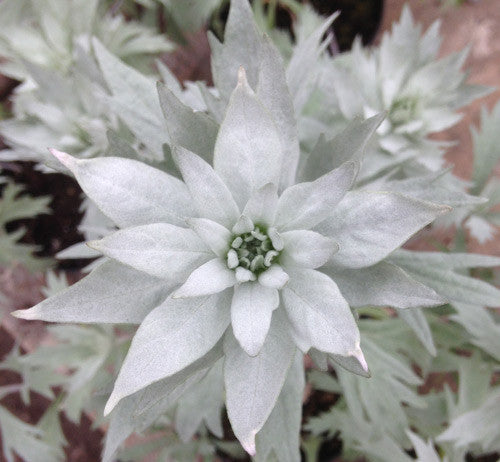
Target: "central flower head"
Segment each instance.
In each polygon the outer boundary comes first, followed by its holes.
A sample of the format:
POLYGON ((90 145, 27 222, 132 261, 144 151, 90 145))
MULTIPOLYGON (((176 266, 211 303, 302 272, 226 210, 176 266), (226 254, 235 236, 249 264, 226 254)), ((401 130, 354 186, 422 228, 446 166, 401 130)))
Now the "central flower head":
POLYGON ((271 266, 278 258, 283 247, 283 241, 275 229, 271 227, 268 231, 263 225, 255 225, 251 231, 240 234, 234 235, 227 256, 227 264, 229 268, 235 270, 237 279, 256 280, 257 276, 271 266))
POLYGON ((389 118, 392 123, 396 126, 406 124, 410 122, 419 116, 421 110, 420 106, 421 102, 419 98, 411 96, 406 96, 398 99, 393 103, 389 111, 389 118))

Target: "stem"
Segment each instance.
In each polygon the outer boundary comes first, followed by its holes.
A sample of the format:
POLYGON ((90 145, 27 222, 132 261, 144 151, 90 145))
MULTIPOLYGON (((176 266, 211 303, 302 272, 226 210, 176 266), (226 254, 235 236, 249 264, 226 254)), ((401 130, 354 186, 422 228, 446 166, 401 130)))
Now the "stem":
POLYGON ((322 442, 320 438, 310 435, 308 438, 302 441, 302 447, 304 451, 305 459, 306 462, 318 462, 318 456, 320 447, 322 442))
POLYGON ((289 9, 294 15, 298 15, 302 9, 303 7, 301 3, 295 0, 280 0, 280 3, 289 9))
POLYGON ((267 19, 267 23, 269 29, 273 29, 275 27, 276 17, 276 13, 278 2, 278 0, 269 0, 268 6, 267 19))

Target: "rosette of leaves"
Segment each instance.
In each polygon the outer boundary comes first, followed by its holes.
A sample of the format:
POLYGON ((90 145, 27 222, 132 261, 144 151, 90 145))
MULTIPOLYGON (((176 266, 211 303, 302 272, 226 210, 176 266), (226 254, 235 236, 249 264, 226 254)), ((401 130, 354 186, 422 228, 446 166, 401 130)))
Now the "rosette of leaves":
MULTIPOLYGON (((30 80, 16 89, 13 96, 13 117, 0 122, 0 133, 10 148, 1 152, 4 160, 15 160, 34 161, 50 167, 58 167, 52 160, 45 147, 47 143, 64 148, 69 152, 84 158, 102 155, 106 150, 108 143, 106 132, 112 128, 118 129, 118 121, 102 102, 95 84, 84 75, 73 74, 64 76, 53 70, 44 69, 33 64, 24 63, 30 74, 30 80)), ((101 96, 105 92, 101 87, 101 96)))
MULTIPOLYGON (((104 2, 95 1, 87 2, 50 0, 39 2, 26 1, 14 2, 9 0, 1 3, 2 12, 0 16, 5 21, 0 42, 0 53, 5 59, 3 72, 24 82, 13 93, 13 118, 2 123, 0 132, 12 149, 3 153, 3 158, 7 160, 30 160, 50 164, 51 159, 44 146, 53 146, 84 158, 104 155, 108 147, 107 130, 119 131, 122 137, 127 135, 106 102, 107 86, 91 52, 91 39, 98 36, 114 54, 137 67, 144 68, 149 74, 152 57, 172 48, 161 36, 154 36, 135 21, 127 21, 119 14, 112 15, 104 2), (26 41, 17 39, 21 34, 26 41), (11 67, 17 71, 10 72, 11 67), (39 45, 40 49, 32 49, 39 45)), ((131 144, 136 140, 128 133, 131 144)))
MULTIPOLYGON (((79 47, 71 73, 62 76, 57 71, 44 69, 34 64, 24 63, 32 81, 17 89, 14 98, 14 118, 0 124, 0 131, 12 148, 3 152, 3 158, 13 160, 33 160, 61 170, 61 166, 49 156, 45 147, 51 146, 82 158, 110 155, 136 158, 156 164, 163 160, 165 146, 179 144, 195 150, 200 141, 192 138, 185 126, 195 124, 202 130, 207 153, 211 150, 214 139, 229 96, 227 82, 236 78, 237 65, 242 56, 238 30, 241 26, 248 30, 249 38, 247 45, 249 52, 244 55, 251 60, 247 63, 253 77, 261 57, 269 55, 265 50, 268 45, 254 23, 251 10, 247 3, 239 1, 232 6, 223 48, 218 47, 214 67, 218 88, 208 88, 201 82, 186 82, 183 89, 166 67, 158 62, 158 69, 169 90, 164 98, 170 104, 176 105, 177 110, 164 112, 167 119, 165 123, 152 79, 123 62, 96 40, 93 49, 97 63, 79 47), (213 117, 207 117, 202 111, 208 111, 213 117), (257 49, 258 59, 251 53, 257 49)), ((321 24, 321 30, 309 37, 310 30, 299 34, 299 40, 289 75, 296 92, 301 93, 302 84, 310 78, 298 64, 301 56, 318 55, 317 47, 326 24, 321 24)), ((101 237, 115 226, 103 216, 86 200, 84 221, 80 230, 90 239, 101 237)), ((80 246, 60 255, 62 257, 81 258, 94 255, 80 246)))
MULTIPOLYGON (((1 160, 24 161, 34 161, 38 163, 37 168, 44 171, 62 170, 57 162, 53 162, 46 148, 51 145, 58 147, 83 158, 103 155, 108 148, 107 130, 114 129, 123 135, 133 139, 102 100, 106 90, 98 82, 92 81, 88 74, 74 69, 68 74, 63 75, 55 70, 46 69, 25 61, 24 66, 29 71, 30 79, 15 89, 13 96, 13 117, 0 122, 0 134, 9 147, 0 152, 1 160)), ((86 204, 85 211, 86 221, 92 229, 99 227, 105 222, 93 211, 94 207, 86 204)))
POLYGON ((498 128, 500 124, 500 103, 497 104, 489 115, 485 109, 481 112, 481 131, 471 128, 474 151, 474 158, 471 193, 488 199, 487 203, 470 211, 465 220, 464 226, 470 231, 471 236, 482 244, 491 240, 497 235, 500 224, 500 212, 498 208, 500 201, 500 181, 492 173, 500 160, 500 134, 498 128))
MULTIPOLYGON (((12 94, 13 117, 0 123, 0 133, 9 147, 1 152, 2 160, 25 160, 37 162, 43 171, 46 166, 60 169, 60 164, 53 162, 45 147, 53 146, 83 158, 105 155, 109 147, 108 130, 119 133, 133 144, 135 140, 132 134, 127 131, 110 109, 105 99, 108 90, 98 67, 90 52, 92 36, 99 37, 111 51, 132 65, 150 73, 152 57, 173 48, 171 43, 151 28, 135 20, 129 20, 102 1, 54 0, 33 1, 29 0, 12 1, 7 0, 0 3, 0 55, 4 59, 0 67, 3 73, 24 82, 12 94)), ((86 227, 94 229, 109 225, 93 210, 92 205, 85 203, 86 227)), ((138 152, 146 158, 152 154, 144 150, 138 152)))
POLYGON ((172 49, 173 45, 164 37, 160 35, 152 28, 142 24, 136 20, 128 21, 118 12, 109 7, 103 0, 3 0, 0 5, 0 55, 7 60, 0 65, 2 73, 18 80, 25 80, 29 75, 23 65, 23 61, 29 61, 39 66, 65 73, 71 68, 77 46, 89 49, 91 36, 96 36, 110 49, 122 59, 137 67, 147 71, 152 56, 172 49))
MULTIPOLYGON (((350 308, 367 305, 396 307, 429 351, 435 346, 420 307, 438 305, 449 299, 493 305, 500 297, 493 287, 460 274, 470 262, 461 257, 446 260, 442 255, 395 251, 412 235, 450 207, 433 204, 427 189, 431 179, 406 185, 389 181, 352 191, 364 148, 381 121, 380 117, 355 122, 339 134, 328 157, 309 157, 299 149, 298 132, 303 128, 293 115, 301 112, 311 94, 313 65, 322 52, 321 37, 333 18, 300 42, 285 68, 275 47, 257 31, 247 1, 233 0, 223 45, 212 38, 215 90, 199 84, 196 92, 182 92, 167 70, 160 68, 167 86, 159 86, 161 109, 151 80, 132 70, 96 42, 93 47, 109 91, 106 102, 140 142, 158 154, 155 167, 133 160, 137 155, 127 141, 115 137, 107 158, 81 159, 54 152, 108 219, 121 229, 90 245, 106 258, 84 280, 18 316, 30 319, 85 323, 127 323, 140 325, 108 403, 111 417, 104 458, 110 460, 121 442, 133 431, 143 431, 163 418, 175 406, 175 427, 184 440, 205 425, 214 435, 221 435, 220 411, 225 403, 233 430, 246 449, 262 461, 272 454, 281 461, 298 460, 302 392, 304 385, 302 354, 308 351, 321 366, 328 361, 359 374, 367 375, 360 336, 350 308), (241 62, 247 67, 247 77, 240 69, 237 89, 234 85, 241 62)), ((399 397, 412 394, 394 382, 401 379, 417 382, 406 363, 387 379, 399 397)), ((380 350, 372 346, 373 359, 380 350)))
MULTIPOLYGON (((140 323, 105 410, 117 416, 113 433, 124 437, 136 428, 134 419, 142 415, 142 424, 177 398, 217 368, 222 368, 226 407, 235 434, 249 454, 256 451, 255 437, 269 418, 281 423, 289 408, 295 418, 293 425, 282 425, 283 436, 270 443, 264 431, 259 438, 268 453, 277 451, 282 460, 298 460, 302 364, 300 351, 318 350, 347 368, 366 374, 368 368, 360 347, 360 334, 348 303, 395 306, 401 308, 443 304, 444 298, 385 259, 413 234, 450 208, 396 193, 360 190, 350 191, 360 166, 356 153, 372 132, 362 130, 352 141, 352 159, 343 159, 339 166, 311 181, 296 183, 300 152, 285 71, 274 47, 269 42, 259 58, 253 90, 241 68, 213 146, 196 124, 186 125, 194 153, 179 144, 172 149, 172 157, 183 180, 135 160, 111 157, 81 160, 54 150, 54 155, 71 171, 85 192, 121 230, 89 244, 109 258, 78 284, 30 309, 16 314, 23 318, 67 322, 140 323), (280 441, 292 441, 287 459, 276 445, 280 441)), ((160 94, 168 124, 186 111, 160 86, 160 94)))
MULTIPOLYGON (((387 118, 377 131, 377 136, 364 167, 363 176, 368 177, 403 164, 407 176, 414 176, 415 172, 438 171, 443 165, 442 157, 445 145, 428 139, 428 135, 448 128, 460 120, 461 116, 456 110, 488 93, 490 88, 465 83, 467 75, 460 70, 468 54, 468 49, 437 59, 441 40, 439 34, 439 22, 435 22, 426 32, 422 34, 421 25, 415 24, 409 7, 405 5, 399 23, 394 24, 391 32, 385 33, 379 47, 367 50, 362 48, 360 40, 356 41, 351 51, 323 61, 318 87, 319 94, 316 103, 326 113, 336 107, 337 113, 330 117, 332 122, 344 120, 348 121, 356 117, 364 118, 385 111, 387 118)), ((326 138, 331 137, 332 133, 326 133, 326 138)))
MULTIPOLYGON (((155 34, 153 30, 135 20, 126 21, 122 14, 115 12, 105 3, 93 0, 89 2, 48 0, 39 2, 29 0, 13 1, 7 0, 0 3, 0 54, 6 60, 2 62, 2 72, 24 82, 12 94, 13 117, 0 123, 0 133, 10 148, 1 152, 2 160, 25 160, 38 162, 43 171, 46 166, 60 169, 60 164, 53 162, 45 147, 53 146, 83 158, 105 155, 111 143, 108 139, 108 131, 113 131, 128 139, 131 144, 137 143, 133 137, 110 109, 106 99, 107 88, 101 73, 90 51, 92 36, 98 37, 116 54, 134 66, 151 72, 150 66, 153 56, 173 48, 164 37, 155 34)), ((93 209, 90 203, 85 203, 85 229, 97 229, 109 225, 93 209)), ((146 158, 152 156, 146 148, 138 153, 146 158)))

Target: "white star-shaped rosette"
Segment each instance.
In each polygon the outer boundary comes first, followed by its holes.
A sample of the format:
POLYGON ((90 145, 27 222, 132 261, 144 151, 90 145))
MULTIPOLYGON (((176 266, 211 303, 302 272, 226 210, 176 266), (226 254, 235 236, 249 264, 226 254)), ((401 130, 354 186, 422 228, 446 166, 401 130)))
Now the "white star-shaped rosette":
POLYGON ((378 128, 376 137, 370 147, 360 175, 363 180, 382 175, 393 168, 410 165, 409 177, 442 170, 446 164, 442 156, 449 144, 427 138, 430 134, 440 132, 456 124, 462 117, 458 109, 491 92, 490 88, 466 83, 467 74, 461 70, 468 53, 468 48, 439 59, 440 38, 438 20, 424 32, 421 25, 415 22, 409 7, 405 5, 399 22, 393 24, 392 31, 385 32, 379 46, 371 49, 364 48, 360 40, 356 40, 351 51, 331 58, 325 57, 318 71, 318 88, 322 109, 316 123, 326 134, 334 125, 333 121, 324 128, 325 115, 337 111, 337 120, 342 118, 347 122, 359 117, 366 118, 386 111, 387 117, 378 128))
POLYGON ((402 308, 442 304, 444 300, 431 289, 410 278, 403 270, 382 260, 448 208, 389 192, 350 191, 359 169, 358 161, 349 161, 311 182, 293 184, 298 161, 285 157, 279 129, 264 100, 260 100, 249 86, 241 68, 238 84, 232 95, 215 144, 213 166, 195 154, 178 146, 172 154, 183 180, 139 162, 122 158, 79 160, 58 151, 52 152, 75 176, 85 193, 121 229, 90 245, 109 259, 76 285, 26 311, 17 312, 18 317, 51 321, 140 323, 105 410, 109 413, 121 400, 141 390, 181 373, 223 342, 224 376, 227 411, 235 434, 249 454, 255 454, 255 436, 271 414, 298 348, 305 353, 314 348, 348 368, 367 374, 368 368, 360 347, 360 334, 349 305, 390 305, 402 308))

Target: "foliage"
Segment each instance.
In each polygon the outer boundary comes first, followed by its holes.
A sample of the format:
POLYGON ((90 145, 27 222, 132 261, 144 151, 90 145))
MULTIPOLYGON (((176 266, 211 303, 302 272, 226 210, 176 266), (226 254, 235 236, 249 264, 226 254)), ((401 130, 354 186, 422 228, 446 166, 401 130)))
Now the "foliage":
POLYGON ((36 246, 20 243, 19 242, 26 232, 25 228, 18 228, 13 231, 8 231, 7 224, 20 219, 30 219, 40 214, 49 213, 48 205, 51 199, 47 197, 33 198, 22 193, 24 188, 6 180, 2 192, 0 199, 0 265, 4 266, 15 264, 20 264, 33 271, 44 269, 51 264, 50 259, 33 257, 33 253, 38 250, 36 246))
POLYGON ((500 153, 498 148, 500 141, 500 136, 498 129, 500 122, 500 103, 495 106, 489 115, 484 108, 481 113, 481 131, 471 128, 474 147, 474 165, 472 177, 473 184, 472 191, 475 195, 480 195, 489 199, 487 203, 472 210, 466 218, 465 226, 470 232, 472 236, 482 244, 493 239, 497 233, 496 227, 500 225, 500 214, 497 209, 500 202, 500 184, 498 180, 492 173, 500 160, 500 153))
MULTIPOLYGON (((263 9, 244 0, 232 0, 223 40, 209 33, 214 87, 201 82, 179 82, 161 62, 153 75, 143 72, 141 61, 110 44, 103 27, 84 28, 85 44, 76 39, 81 23, 70 26, 64 11, 53 19, 70 39, 60 56, 29 64, 20 51, 8 64, 23 63, 25 81, 14 97, 14 119, 2 122, 0 130, 12 149, 3 154, 11 159, 30 159, 75 177, 86 197, 83 227, 87 242, 63 251, 61 257, 97 257, 87 276, 69 288, 63 278, 49 272, 46 299, 30 309, 14 312, 18 318, 56 322, 48 331, 55 341, 23 356, 15 348, 1 366, 21 373, 23 399, 31 389, 51 398, 55 384, 63 390, 45 423, 62 409, 74 421, 84 412, 110 416, 102 460, 136 460, 159 449, 163 458, 216 460, 216 449, 241 456, 239 444, 228 441, 221 422, 225 411, 238 442, 256 461, 300 462, 302 399, 307 386, 336 396, 330 410, 307 419, 303 446, 314 461, 318 438, 341 435, 345 457, 365 456, 374 461, 409 461, 411 448, 419 461, 465 460, 466 455, 499 451, 498 416, 499 320, 500 290, 480 275, 494 273, 499 257, 468 253, 461 247, 434 252, 403 249, 408 241, 429 224, 455 223, 459 237, 467 226, 481 242, 493 236, 497 187, 492 172, 498 159, 498 105, 490 115, 483 113, 481 133, 474 131, 475 159, 472 188, 442 166, 446 146, 428 138, 459 121, 457 110, 490 90, 469 84, 462 69, 466 51, 438 59, 439 39, 438 23, 423 32, 407 8, 378 48, 363 49, 358 41, 351 52, 331 56, 326 50, 331 38, 327 33, 336 15, 321 19, 309 7, 295 7, 294 42, 270 28, 263 9), (150 435, 148 443, 121 450, 122 443, 134 432, 150 435), (433 389, 434 378, 445 378, 450 385, 433 389), (304 370, 306 353, 319 370, 304 370)), ((217 6, 217 2, 205 2, 204 9, 165 0, 163 4, 182 33, 193 32, 217 6)), ((49 425, 40 428, 22 427, 35 446, 49 425)), ((54 433, 48 450, 60 452, 64 439, 54 433)), ((140 58, 160 50, 140 42, 140 58)), ((22 13, 8 1, 1 4, 15 19, 22 13)), ((35 37, 47 20, 36 16, 32 30, 35 37)), ((99 25, 110 18, 89 13, 99 25)))

